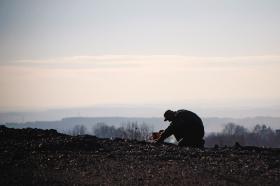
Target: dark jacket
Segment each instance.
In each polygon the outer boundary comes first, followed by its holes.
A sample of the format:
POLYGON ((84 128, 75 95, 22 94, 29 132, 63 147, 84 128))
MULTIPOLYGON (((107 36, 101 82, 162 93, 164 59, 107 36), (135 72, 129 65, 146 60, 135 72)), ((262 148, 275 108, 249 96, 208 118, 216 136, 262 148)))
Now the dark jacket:
POLYGON ((173 134, 178 142, 180 139, 198 140, 202 139, 204 136, 204 128, 203 123, 199 116, 192 112, 187 110, 177 110, 175 114, 175 118, 161 135, 160 140, 161 141, 162 141, 167 138, 173 134))

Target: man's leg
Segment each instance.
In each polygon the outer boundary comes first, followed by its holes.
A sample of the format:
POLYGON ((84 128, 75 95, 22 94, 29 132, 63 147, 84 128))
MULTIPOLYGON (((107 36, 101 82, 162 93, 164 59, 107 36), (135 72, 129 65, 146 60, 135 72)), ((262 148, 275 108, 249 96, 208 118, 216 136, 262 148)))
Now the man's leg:
POLYGON ((202 139, 195 139, 183 138, 179 141, 178 146, 184 147, 182 146, 189 147, 203 148, 204 146, 205 141, 202 139))
POLYGON ((191 145, 190 140, 186 138, 183 138, 179 141, 178 146, 185 147, 191 147, 191 145))

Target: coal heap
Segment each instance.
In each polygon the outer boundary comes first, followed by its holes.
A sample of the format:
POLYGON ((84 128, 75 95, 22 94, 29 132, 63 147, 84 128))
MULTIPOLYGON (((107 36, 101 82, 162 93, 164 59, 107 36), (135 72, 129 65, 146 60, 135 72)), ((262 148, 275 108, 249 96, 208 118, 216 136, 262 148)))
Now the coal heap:
POLYGON ((87 135, 79 136, 71 136, 59 133, 55 130, 46 130, 26 128, 27 129, 14 129, 0 126, 0 185, 279 185, 280 181, 280 149, 249 147, 243 147, 239 145, 232 147, 220 147, 200 149, 184 147, 180 147, 170 144, 157 144, 141 141, 136 141, 120 139, 100 139, 94 136, 87 135))

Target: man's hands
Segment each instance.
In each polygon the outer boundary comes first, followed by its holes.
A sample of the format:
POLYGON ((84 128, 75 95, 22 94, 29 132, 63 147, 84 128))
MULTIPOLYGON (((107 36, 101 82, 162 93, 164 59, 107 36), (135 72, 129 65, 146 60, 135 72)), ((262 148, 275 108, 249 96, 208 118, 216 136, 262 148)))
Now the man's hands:
POLYGON ((161 138, 161 134, 165 131, 163 130, 158 131, 160 132, 153 132, 151 138, 155 144, 156 143, 162 142, 161 138))

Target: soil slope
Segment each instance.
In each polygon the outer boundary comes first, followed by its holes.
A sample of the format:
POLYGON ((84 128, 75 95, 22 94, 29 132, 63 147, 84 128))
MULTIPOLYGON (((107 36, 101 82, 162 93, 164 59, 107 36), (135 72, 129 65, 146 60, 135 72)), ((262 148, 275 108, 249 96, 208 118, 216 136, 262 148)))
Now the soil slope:
POLYGON ((93 136, 78 136, 74 137, 58 133, 54 130, 26 129, 11 129, 0 125, 0 185, 279 185, 280 181, 280 149, 272 149, 252 147, 229 147, 217 148, 195 149, 184 147, 179 147, 169 144, 155 144, 146 142, 132 141, 117 139, 113 140, 107 139, 99 139, 93 136))

